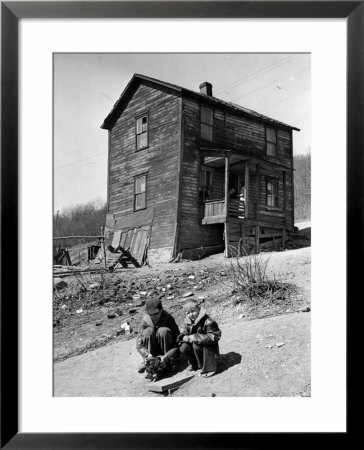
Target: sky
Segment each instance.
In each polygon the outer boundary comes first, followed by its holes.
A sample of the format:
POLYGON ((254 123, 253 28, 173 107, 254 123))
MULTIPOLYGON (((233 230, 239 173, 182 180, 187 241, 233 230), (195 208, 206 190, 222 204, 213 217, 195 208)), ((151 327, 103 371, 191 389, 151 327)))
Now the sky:
POLYGON ((107 153, 108 131, 99 128, 135 72, 178 85, 198 92, 200 83, 207 81, 213 85, 213 95, 222 99, 253 110, 298 128, 300 132, 293 131, 294 155, 310 152, 311 138, 311 75, 309 54, 282 53, 268 54, 241 53, 237 54, 131 54, 68 54, 54 54, 54 212, 92 201, 106 202, 107 184, 107 153))

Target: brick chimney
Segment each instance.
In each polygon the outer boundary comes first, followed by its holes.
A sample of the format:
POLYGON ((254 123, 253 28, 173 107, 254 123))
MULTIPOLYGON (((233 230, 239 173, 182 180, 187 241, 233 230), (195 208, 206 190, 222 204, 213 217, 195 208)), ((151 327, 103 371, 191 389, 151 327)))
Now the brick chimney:
POLYGON ((208 82, 204 81, 206 82, 201 83, 199 87, 200 89, 200 93, 205 95, 213 97, 212 96, 212 84, 208 82))

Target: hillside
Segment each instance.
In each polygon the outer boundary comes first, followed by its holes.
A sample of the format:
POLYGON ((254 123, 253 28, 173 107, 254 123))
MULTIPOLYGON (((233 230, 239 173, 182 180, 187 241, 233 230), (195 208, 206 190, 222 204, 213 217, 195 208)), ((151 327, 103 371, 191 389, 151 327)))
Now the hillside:
MULTIPOLYGON (((268 261, 267 271, 270 278, 275 278, 290 287, 285 294, 270 301, 241 301, 230 279, 231 259, 224 258, 223 254, 214 255, 199 261, 182 261, 177 263, 137 269, 128 269, 108 274, 85 274, 56 280, 62 287, 55 289, 54 314, 54 327, 55 395, 124 395, 131 396, 158 395, 148 391, 143 376, 136 373, 136 367, 141 360, 135 349, 135 338, 137 334, 145 300, 149 295, 158 295, 162 300, 165 309, 172 313, 179 325, 184 318, 183 303, 187 294, 199 301, 218 322, 222 329, 220 373, 207 382, 210 390, 216 395, 265 395, 269 396, 310 395, 310 308, 311 248, 306 248, 261 254, 263 259, 268 261), (86 378, 95 380, 107 374, 108 383, 98 387, 92 382, 85 382, 86 378), (121 324, 129 321, 133 329, 130 335, 122 334, 121 324), (233 387, 243 375, 245 381, 237 390, 233 387), (283 340, 284 347, 275 346, 283 340), (224 389, 218 380, 224 381, 224 389)), ((206 390, 206 380, 193 379, 172 393, 173 396, 209 395, 206 390)))

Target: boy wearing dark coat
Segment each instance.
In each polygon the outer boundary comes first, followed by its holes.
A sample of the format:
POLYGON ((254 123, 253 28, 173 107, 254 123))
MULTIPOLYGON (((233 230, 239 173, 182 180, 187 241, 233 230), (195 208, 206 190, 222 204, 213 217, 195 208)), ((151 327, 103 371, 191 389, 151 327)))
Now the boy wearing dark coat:
POLYGON ((158 356, 163 364, 174 366, 174 359, 179 355, 179 351, 177 343, 177 338, 180 333, 179 329, 173 317, 168 312, 163 309, 161 301, 158 297, 146 300, 145 311, 146 314, 143 317, 140 331, 137 338, 136 347, 143 359, 143 363, 139 366, 138 371, 140 373, 144 372, 146 368, 146 363, 150 358, 158 356))
POLYGON ((196 301, 187 301, 184 307, 186 311, 186 317, 184 321, 182 333, 178 337, 178 342, 180 345, 180 352, 186 356, 189 363, 188 370, 195 370, 199 369, 199 375, 206 377, 212 376, 216 373, 217 367, 217 360, 220 355, 218 342, 221 337, 221 331, 216 322, 208 316, 205 309, 200 307, 196 301))

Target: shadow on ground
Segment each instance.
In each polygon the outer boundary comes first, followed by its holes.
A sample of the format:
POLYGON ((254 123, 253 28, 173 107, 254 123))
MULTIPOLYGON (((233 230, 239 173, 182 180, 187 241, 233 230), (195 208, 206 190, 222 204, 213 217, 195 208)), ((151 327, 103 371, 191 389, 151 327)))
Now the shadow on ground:
POLYGON ((240 354, 235 352, 228 352, 230 353, 222 354, 221 356, 218 363, 218 373, 224 372, 235 365, 240 364, 242 358, 240 354))

